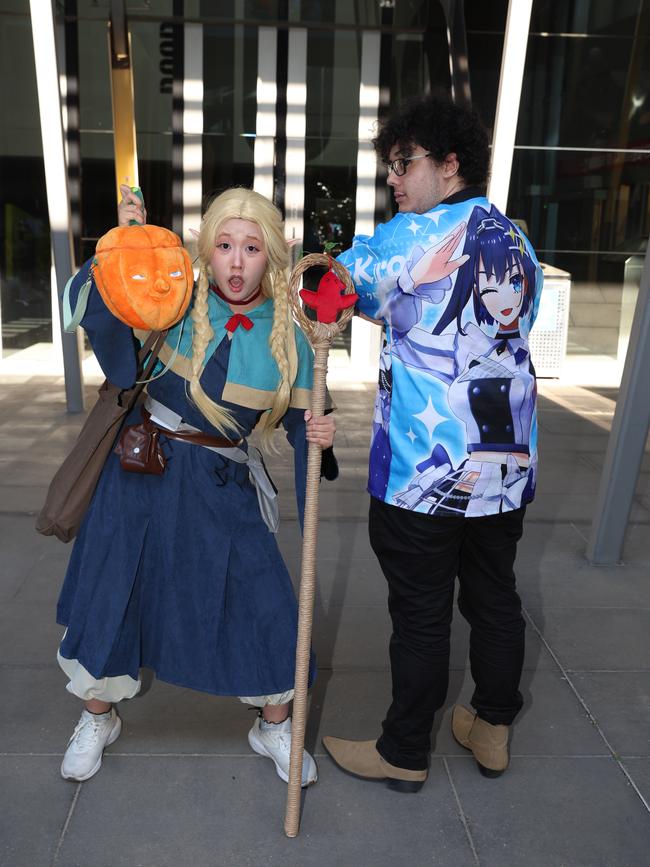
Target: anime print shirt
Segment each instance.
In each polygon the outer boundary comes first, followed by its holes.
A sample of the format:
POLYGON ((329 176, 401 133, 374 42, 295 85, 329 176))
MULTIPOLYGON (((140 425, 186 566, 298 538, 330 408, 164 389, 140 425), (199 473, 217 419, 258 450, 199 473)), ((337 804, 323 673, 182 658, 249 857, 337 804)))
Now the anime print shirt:
POLYGON ((357 236, 339 259, 351 272, 359 297, 358 311, 385 323, 385 340, 381 355, 370 452, 368 492, 376 498, 405 509, 444 516, 478 517, 517 509, 533 500, 536 480, 537 454, 536 391, 535 374, 527 339, 538 309, 543 277, 533 250, 523 233, 474 188, 453 195, 425 214, 400 213, 370 236, 357 236))

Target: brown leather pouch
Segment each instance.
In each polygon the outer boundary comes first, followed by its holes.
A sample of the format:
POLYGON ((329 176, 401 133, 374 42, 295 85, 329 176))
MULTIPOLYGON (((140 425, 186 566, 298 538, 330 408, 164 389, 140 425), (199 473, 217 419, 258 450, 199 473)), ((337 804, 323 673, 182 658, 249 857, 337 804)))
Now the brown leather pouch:
POLYGON ((125 427, 114 450, 120 457, 120 463, 123 469, 130 472, 159 475, 163 473, 166 465, 166 460, 160 444, 160 430, 146 420, 138 424, 130 425, 125 427))

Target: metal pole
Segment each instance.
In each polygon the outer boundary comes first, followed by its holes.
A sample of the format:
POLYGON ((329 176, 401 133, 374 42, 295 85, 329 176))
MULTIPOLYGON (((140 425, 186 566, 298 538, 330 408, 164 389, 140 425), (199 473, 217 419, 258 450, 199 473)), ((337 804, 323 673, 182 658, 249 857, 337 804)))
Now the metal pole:
POLYGON ((650 240, 645 259, 620 389, 600 483, 595 512, 586 553, 587 559, 594 564, 613 564, 620 561, 627 525, 650 426, 650 400, 648 396, 648 382, 650 378, 650 240))
MULTIPOLYGON (((53 261, 56 287, 58 298, 62 297, 65 284, 73 272, 74 262, 62 117, 52 4, 30 0, 30 4, 41 131, 53 261)), ((81 335, 78 329, 76 334, 62 333, 62 348, 67 409, 71 413, 82 412, 84 408, 81 361, 81 335)), ((52 316, 61 319, 60 305, 53 304, 52 316)), ((56 326, 53 320, 53 333, 56 326)))

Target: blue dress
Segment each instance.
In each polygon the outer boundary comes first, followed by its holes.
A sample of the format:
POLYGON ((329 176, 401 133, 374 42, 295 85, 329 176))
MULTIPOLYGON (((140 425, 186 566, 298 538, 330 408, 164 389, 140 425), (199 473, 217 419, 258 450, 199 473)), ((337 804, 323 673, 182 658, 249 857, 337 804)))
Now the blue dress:
MULTIPOLYGON (((111 452, 73 549, 57 607, 57 622, 68 627, 59 651, 64 658, 77 660, 96 678, 128 675, 137 680, 140 667, 151 668, 160 680, 218 695, 260 695, 280 693, 293 688, 298 610, 292 584, 274 536, 264 524, 247 468, 201 446, 162 438, 168 465, 161 476, 135 474, 122 470, 118 456, 111 452)), ((93 284, 84 324, 109 379, 128 380, 137 348, 130 330, 106 310, 93 284)), ((247 436, 258 421, 261 410, 220 400, 228 375, 232 341, 217 334, 217 342, 200 379, 205 392, 232 412, 247 436)), ((184 421, 211 434, 218 434, 186 397, 186 378, 170 370, 147 387, 151 396, 184 417, 184 421)), ((304 504, 307 449, 303 408, 289 408, 282 422, 295 452, 296 484, 300 515, 304 504)), ((140 409, 135 409, 125 423, 140 421, 140 409)), ((76 290, 88 272, 82 268, 76 290)))

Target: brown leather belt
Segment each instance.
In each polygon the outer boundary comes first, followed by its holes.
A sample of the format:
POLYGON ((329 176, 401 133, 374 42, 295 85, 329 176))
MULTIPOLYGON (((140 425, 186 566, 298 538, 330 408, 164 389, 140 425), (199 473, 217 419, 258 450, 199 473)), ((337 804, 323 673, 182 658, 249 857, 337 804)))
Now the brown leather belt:
POLYGON ((221 448, 229 448, 238 447, 242 442, 242 440, 233 441, 223 437, 212 436, 208 434, 198 431, 194 432, 188 431, 172 431, 162 427, 159 427, 150 421, 151 415, 143 406, 141 409, 143 419, 156 427, 160 433, 169 439, 175 439, 185 441, 199 445, 208 447, 221 448))

